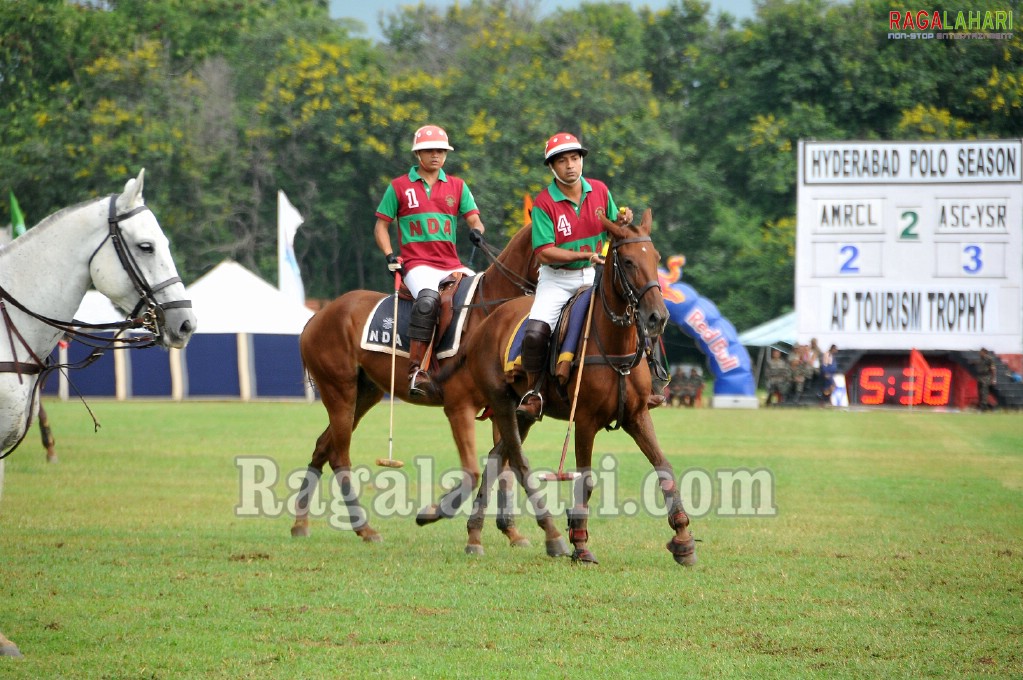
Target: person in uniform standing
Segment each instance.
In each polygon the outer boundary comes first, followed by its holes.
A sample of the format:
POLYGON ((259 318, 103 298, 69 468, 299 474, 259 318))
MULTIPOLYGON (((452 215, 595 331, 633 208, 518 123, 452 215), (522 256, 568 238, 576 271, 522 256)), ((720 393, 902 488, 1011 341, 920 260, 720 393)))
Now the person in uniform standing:
POLYGON ((791 387, 792 379, 792 369, 782 356, 779 349, 773 348, 767 363, 766 378, 766 385, 767 397, 764 406, 770 406, 773 398, 775 404, 780 403, 788 393, 791 387))
POLYGON ((996 383, 997 373, 997 363, 994 357, 986 348, 981 348, 980 355, 977 364, 977 373, 978 409, 982 411, 994 409, 990 402, 989 397, 991 393, 991 386, 996 383))

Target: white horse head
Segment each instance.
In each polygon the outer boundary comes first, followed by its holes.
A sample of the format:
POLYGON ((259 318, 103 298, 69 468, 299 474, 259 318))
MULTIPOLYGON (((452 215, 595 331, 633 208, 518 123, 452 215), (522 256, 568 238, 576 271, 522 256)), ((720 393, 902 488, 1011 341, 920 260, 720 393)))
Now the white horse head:
POLYGON ((145 326, 165 347, 184 348, 198 324, 171 255, 167 238, 142 197, 144 170, 126 183, 123 193, 84 202, 58 211, 0 250, 0 336, 5 340, 0 342, 0 457, 24 437, 38 380, 47 370, 47 359, 63 333, 76 331, 83 325, 72 320, 91 284, 131 316, 121 328, 145 326))
POLYGON ((137 312, 140 306, 154 305, 160 340, 164 346, 179 348, 185 345, 196 328, 196 319, 189 305, 177 304, 185 298, 185 288, 179 277, 170 251, 169 242, 153 213, 146 206, 142 195, 145 169, 137 177, 127 181, 124 190, 110 206, 110 220, 116 220, 116 225, 112 224, 110 234, 92 256, 89 265, 89 272, 95 288, 128 313, 137 312))

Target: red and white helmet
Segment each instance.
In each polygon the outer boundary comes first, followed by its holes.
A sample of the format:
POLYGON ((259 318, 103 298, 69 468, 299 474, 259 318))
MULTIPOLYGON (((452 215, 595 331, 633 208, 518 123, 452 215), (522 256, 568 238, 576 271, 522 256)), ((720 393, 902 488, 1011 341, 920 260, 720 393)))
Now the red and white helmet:
POLYGON ((549 138, 545 147, 544 163, 549 164, 553 157, 565 152, 572 151, 576 151, 583 157, 587 156, 588 150, 582 146, 577 137, 569 133, 561 132, 549 138))
POLYGON ((412 148, 412 152, 428 149, 438 149, 452 151, 453 147, 449 143, 447 134, 441 127, 433 125, 427 125, 418 129, 415 133, 412 148))

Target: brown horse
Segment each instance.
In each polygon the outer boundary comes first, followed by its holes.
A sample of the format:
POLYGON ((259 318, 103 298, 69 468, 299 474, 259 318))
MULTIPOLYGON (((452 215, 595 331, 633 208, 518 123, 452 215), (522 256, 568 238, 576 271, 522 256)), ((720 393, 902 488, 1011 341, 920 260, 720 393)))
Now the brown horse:
MULTIPOLYGON (((391 384, 391 354, 361 349, 362 326, 386 294, 359 289, 345 294, 330 303, 311 318, 300 337, 300 351, 305 366, 318 388, 329 418, 329 425, 319 437, 297 498, 295 522, 291 530, 293 536, 306 536, 309 532, 308 508, 312 491, 317 487, 324 464, 330 464, 349 513, 348 524, 365 541, 379 541, 382 537, 371 527, 352 486, 350 449, 352 434, 364 415, 381 400, 391 384)), ((475 444, 475 417, 485 404, 467 372, 461 380, 452 380, 444 386, 442 400, 427 405, 444 407, 459 454, 463 475, 462 482, 445 493, 437 504, 422 510, 416 520, 420 525, 453 515, 471 495, 480 476, 475 444)), ((531 227, 519 231, 484 273, 469 307, 469 315, 464 325, 463 344, 483 319, 501 303, 531 292, 535 288, 538 266, 533 257, 531 227)), ((515 528, 511 513, 501 510, 496 522, 513 545, 528 545, 528 540, 515 528)), ((548 551, 567 552, 567 548, 552 525, 544 528, 548 533, 548 551)), ((395 397, 408 401, 408 381, 395 382, 395 397)), ((402 376, 407 374, 406 359, 400 359, 396 370, 402 376)), ((509 487, 504 486, 499 499, 509 497, 509 487)), ((441 363, 458 361, 458 354, 441 363)))
MULTIPOLYGON (((575 413, 575 458, 580 477, 575 481, 574 506, 568 513, 569 540, 574 544, 573 559, 587 564, 597 562, 588 546, 588 503, 594 484, 591 463, 595 433, 615 422, 629 433, 655 469, 668 511, 668 521, 675 534, 666 546, 679 564, 692 565, 696 561, 694 541, 675 481, 674 471, 659 446, 650 414, 651 374, 647 362, 641 360, 645 339, 660 336, 669 318, 658 282, 658 254, 650 239, 652 216, 648 208, 639 226, 621 227, 600 216, 611 237, 608 272, 603 272, 594 286, 590 341, 586 343, 583 373, 575 413)), ((517 299, 506 304, 487 318, 468 341, 463 363, 441 379, 458 379, 467 368, 491 409, 501 438, 488 460, 469 522, 467 552, 482 552, 481 533, 489 488, 499 467, 492 464, 498 457, 512 468, 518 478, 529 478, 528 464, 522 454, 522 444, 532 424, 516 416, 516 407, 526 387, 524 377, 509 385, 506 378, 504 353, 514 332, 530 310, 531 299, 517 299)), ((572 408, 572 395, 566 391, 547 388, 544 400, 545 415, 568 421, 572 408)), ((574 385, 578 368, 570 374, 568 385, 574 385)))

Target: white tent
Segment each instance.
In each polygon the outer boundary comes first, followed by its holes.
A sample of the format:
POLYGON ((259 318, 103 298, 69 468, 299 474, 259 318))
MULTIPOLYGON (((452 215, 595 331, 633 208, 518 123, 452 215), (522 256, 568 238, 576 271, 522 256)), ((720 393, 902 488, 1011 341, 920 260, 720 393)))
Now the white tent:
POLYGON ((796 342, 796 329, 797 317, 796 312, 792 311, 741 333, 738 337, 739 342, 745 346, 752 346, 767 347, 779 343, 786 343, 793 346, 796 342))
MULTIPOLYGON (((138 397, 251 399, 257 397, 275 398, 300 397, 310 400, 315 396, 305 377, 298 349, 298 338, 313 312, 236 262, 225 260, 186 288, 186 297, 191 300, 197 321, 197 331, 185 350, 118 350, 107 354, 113 359, 75 373, 76 389, 93 396, 138 397)), ((90 323, 109 323, 127 318, 106 297, 96 291, 89 291, 74 318, 90 323)), ((74 344, 72 351, 76 356, 89 351, 85 345, 74 344)), ((67 398, 66 378, 61 377, 60 396, 67 398)))
POLYGON ((298 338, 313 312, 236 262, 225 260, 186 288, 197 319, 197 332, 184 352, 187 393, 193 397, 240 397, 243 401, 256 397, 304 395, 307 400, 313 399, 312 389, 305 378, 298 347, 298 338))
POLYGON ((74 315, 74 319, 83 322, 93 324, 113 323, 125 320, 128 314, 122 312, 103 294, 95 290, 88 290, 78 310, 74 315))
POLYGON ((198 323, 197 333, 237 333, 299 335, 313 312, 236 262, 226 259, 187 288, 198 323))
POLYGON ((745 346, 755 346, 761 348, 756 363, 754 378, 759 382, 765 359, 767 348, 783 343, 793 346, 796 344, 796 334, 797 316, 796 312, 792 311, 745 331, 738 335, 738 341, 745 346))

